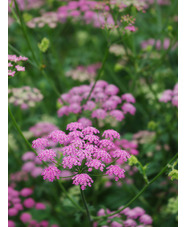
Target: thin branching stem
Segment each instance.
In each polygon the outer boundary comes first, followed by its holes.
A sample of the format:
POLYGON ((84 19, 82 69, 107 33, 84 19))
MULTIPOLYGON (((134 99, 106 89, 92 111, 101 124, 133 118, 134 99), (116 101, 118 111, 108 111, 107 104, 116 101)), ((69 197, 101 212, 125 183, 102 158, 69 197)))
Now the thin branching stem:
POLYGON ((170 163, 171 163, 178 157, 178 153, 166 164, 154 178, 139 191, 137 195, 132 198, 124 207, 110 214, 103 216, 95 217, 91 217, 95 220, 104 219, 119 213, 127 207, 131 205, 144 191, 146 191, 147 188, 162 175, 167 169, 170 163))
POLYGON ((81 188, 80 186, 81 195, 84 206, 85 207, 89 222, 90 226, 91 227, 92 225, 92 221, 90 213, 88 207, 85 197, 84 192, 81 188))

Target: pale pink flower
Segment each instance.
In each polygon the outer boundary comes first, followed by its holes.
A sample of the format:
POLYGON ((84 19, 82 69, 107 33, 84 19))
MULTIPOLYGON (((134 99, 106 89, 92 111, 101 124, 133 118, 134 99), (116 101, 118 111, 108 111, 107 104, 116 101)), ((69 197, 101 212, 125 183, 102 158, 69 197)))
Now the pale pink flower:
POLYGON ((17 65, 14 67, 18 70, 16 71, 25 71, 25 67, 24 67, 17 65))
POLYGON ((92 118, 104 119, 105 118, 107 114, 105 110, 101 109, 96 109, 98 110, 93 111, 91 117, 92 115, 92 118))
POLYGON ((124 113, 124 114, 129 113, 132 115, 134 115, 136 111, 136 109, 132 104, 128 103, 124 103, 122 107, 122 109, 124 113))
POLYGON ((132 94, 127 93, 122 95, 122 99, 127 101, 128 102, 135 103, 136 101, 132 94))

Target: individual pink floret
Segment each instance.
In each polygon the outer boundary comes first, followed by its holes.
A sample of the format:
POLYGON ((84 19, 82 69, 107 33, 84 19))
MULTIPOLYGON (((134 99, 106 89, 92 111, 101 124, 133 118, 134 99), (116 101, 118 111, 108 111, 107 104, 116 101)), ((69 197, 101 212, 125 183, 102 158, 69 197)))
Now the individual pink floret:
POLYGON ((91 172, 92 170, 92 168, 94 168, 98 170, 99 168, 101 172, 102 170, 102 173, 105 166, 101 161, 96 159, 93 159, 91 160, 84 165, 87 165, 88 168, 89 166, 88 171, 91 172))
POLYGON ((122 99, 127 101, 128 102, 133 103, 137 102, 136 101, 132 94, 128 93, 122 95, 122 99))
POLYGON ((83 129, 82 132, 84 135, 91 134, 96 134, 100 133, 99 130, 95 129, 97 128, 91 127, 87 127, 83 129))
POLYGON ((92 123, 90 119, 83 117, 79 119, 78 122, 82 124, 84 128, 90 126, 92 126, 92 123))
POLYGON ((48 179, 48 181, 52 182, 56 179, 55 178, 59 179, 59 176, 61 172, 57 167, 53 166, 48 166, 50 167, 45 168, 41 175, 42 175, 44 180, 48 179))
POLYGON ((110 130, 105 130, 103 133, 102 137, 108 138, 112 141, 115 139, 120 139, 120 134, 114 130, 112 129, 108 129, 110 130))
POLYGON ((64 106, 60 108, 57 113, 58 115, 58 117, 62 117, 62 116, 70 114, 69 113, 69 106, 64 106))
POLYGON ((102 109, 98 109, 94 111, 93 110, 91 117, 92 115, 92 118, 104 119, 107 115, 106 111, 102 109))
POLYGON ((39 149, 37 148, 44 149, 49 146, 49 141, 45 138, 39 138, 37 139, 32 142, 32 147, 35 149, 39 149))
POLYGON ((18 214, 19 210, 15 208, 12 208, 8 209, 8 215, 11 216, 16 216, 18 214))
POLYGON ((8 227, 15 227, 15 222, 11 220, 8 220, 8 227))
POLYGON ((52 140, 54 142, 62 144, 66 142, 67 140, 68 142, 68 137, 67 136, 63 131, 59 130, 54 130, 56 131, 51 132, 47 138, 52 140))
POLYGON ((23 204, 26 208, 30 208, 34 207, 35 203, 35 202, 32 198, 28 198, 24 200, 23 204))
POLYGON ((136 111, 136 109, 132 104, 128 103, 124 103, 122 107, 122 109, 124 113, 124 114, 129 113, 132 115, 134 115, 136 111))
POLYGON ((124 221, 124 225, 127 227, 136 227, 137 225, 137 223, 132 219, 126 219, 128 220, 124 221))
POLYGON ((42 203, 36 203, 35 205, 35 209, 40 210, 45 210, 46 209, 46 205, 42 203))
POLYGON ((129 153, 127 151, 118 149, 116 150, 110 152, 112 153, 110 153, 113 158, 118 158, 125 162, 131 157, 129 153))
POLYGON ((100 148, 105 148, 110 149, 115 147, 115 145, 112 141, 105 139, 104 139, 100 141, 100 148))
POLYGON ((118 110, 113 110, 110 112, 110 116, 114 117, 117 121, 122 121, 124 119, 124 115, 122 111, 118 110))
POLYGON ((33 193, 33 190, 30 188, 24 188, 20 191, 20 195, 24 197, 27 197, 33 193))
POLYGON ((115 176, 115 181, 118 181, 120 177, 121 178, 124 178, 125 176, 124 171, 125 173, 125 170, 120 168, 119 166, 113 165, 109 165, 111 166, 107 167, 107 172, 105 173, 111 176, 115 175, 113 176, 115 176))
POLYGON ((8 76, 14 77, 14 76, 16 72, 11 70, 8 70, 8 76))
POLYGON ((78 185, 80 185, 82 190, 85 190, 87 186, 91 187, 91 183, 93 183, 93 181, 91 177, 87 174, 81 173, 83 174, 78 174, 72 178, 73 182, 73 184, 78 185))
POLYGON ((117 95, 118 91, 119 93, 119 88, 116 86, 112 84, 111 84, 107 86, 105 90, 105 93, 108 95, 117 95))
POLYGON ((96 106, 95 102, 91 101, 86 101, 88 102, 84 105, 83 109, 84 107, 84 110, 89 110, 89 111, 93 110, 96 106))
POLYGON ((55 161, 56 154, 54 150, 50 149, 45 149, 47 150, 43 150, 39 153, 38 157, 40 161, 55 161))
POLYGON ((30 151, 31 152, 27 152, 23 154, 22 159, 24 161, 32 160, 32 162, 35 158, 35 154, 34 153, 30 151))
POLYGON ((30 213, 27 213, 25 212, 21 214, 20 219, 23 223, 29 223, 31 221, 32 217, 30 213))
POLYGON ((118 104, 118 103, 113 100, 107 100, 107 101, 103 103, 103 107, 106 111, 110 111, 116 109, 118 104))
POLYGON ((71 169, 75 166, 81 166, 81 162, 79 161, 77 157, 67 156, 65 158, 64 156, 62 163, 64 168, 68 168, 67 167, 70 169, 71 169))
POLYGON ((71 122, 73 123, 68 124, 66 130, 72 131, 76 131, 77 129, 82 130, 83 129, 83 125, 81 123, 75 122, 71 122))
POLYGON ((139 221, 143 224, 147 225, 151 225, 152 224, 152 220, 151 216, 147 215, 149 214, 146 214, 142 215, 139 219, 139 221))
POLYGON ((19 66, 21 65, 17 65, 14 67, 18 70, 16 71, 25 71, 25 67, 19 66))

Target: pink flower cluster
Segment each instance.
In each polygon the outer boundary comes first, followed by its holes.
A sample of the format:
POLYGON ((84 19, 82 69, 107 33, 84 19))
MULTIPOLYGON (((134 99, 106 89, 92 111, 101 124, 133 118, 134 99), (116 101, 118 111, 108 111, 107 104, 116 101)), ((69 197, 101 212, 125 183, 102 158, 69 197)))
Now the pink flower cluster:
POLYGON ((68 71, 66 74, 67 77, 71 77, 74 80, 78 80, 82 82, 88 80, 89 82, 93 82, 95 79, 95 78, 97 71, 101 66, 101 64, 100 63, 96 63, 85 67, 86 66, 79 66, 75 69, 68 71))
POLYGON ((115 145, 119 148, 123 149, 129 152, 129 154, 136 155, 140 154, 139 153, 138 149, 137 151, 138 144, 136 142, 127 140, 126 139, 123 139, 115 141, 115 145))
POLYGON ((20 56, 18 57, 15 55, 8 55, 8 76, 13 77, 14 77, 15 73, 19 71, 25 71, 25 67, 22 66, 17 64, 17 62, 26 61, 28 60, 28 58, 20 56))
MULTIPOLYGON (((8 189, 8 217, 9 215, 8 225, 9 227, 13 227, 17 226, 15 222, 13 221, 15 216, 18 217, 20 221, 29 227, 34 226, 42 226, 49 227, 49 225, 48 221, 44 220, 39 223, 35 220, 32 219, 32 216, 29 210, 28 209, 44 210, 46 209, 46 205, 43 203, 39 202, 35 202, 34 198, 29 197, 33 194, 33 190, 30 188, 24 188, 20 191, 14 189, 13 187, 9 186, 8 189)), ((51 225, 51 227, 58 227, 58 225, 51 225)))
POLYGON ((35 156, 35 154, 31 151, 27 151, 29 152, 24 153, 22 157, 22 159, 24 163, 21 169, 22 172, 25 172, 29 174, 33 177, 35 178, 41 175, 42 171, 41 165, 42 163, 39 159, 39 158, 35 156))
MULTIPOLYGON (((122 140, 116 140, 114 143, 114 147, 110 147, 110 154, 112 154, 112 157, 117 158, 118 158, 116 161, 117 165, 121 168, 124 168, 127 172, 126 176, 125 177, 125 182, 123 182, 124 183, 130 184, 133 183, 133 179, 131 177, 139 170, 134 166, 130 166, 126 163, 126 159, 125 153, 127 150, 128 154, 130 154, 134 155, 138 155, 139 151, 137 150, 138 144, 133 141, 129 141, 125 139, 120 139, 122 140)), ((114 179, 116 180, 113 175, 111 176, 106 176, 104 177, 108 179, 107 180, 105 184, 105 187, 109 187, 111 186, 113 182, 111 181, 114 179)), ((122 182, 121 182, 117 182, 117 186, 121 186, 122 185, 122 182)))
MULTIPOLYGON (((117 214, 111 215, 113 216, 108 217, 107 221, 108 225, 103 225, 106 227, 110 226, 113 227, 124 227, 122 226, 129 227, 147 227, 152 224, 153 221, 151 217, 147 214, 146 213, 144 209, 140 207, 136 207, 132 209, 131 209, 128 207, 126 208, 117 214), (118 220, 119 222, 112 220, 114 218, 118 218, 118 220)), ((109 209, 103 209, 103 208, 99 210, 97 214, 99 216, 105 216, 105 215, 114 213, 114 211, 110 211, 109 209)), ((98 227, 98 223, 94 222, 93 226, 96 227, 98 227)), ((121 209, 122 207, 118 208, 121 209)))
POLYGON ((92 126, 92 121, 90 119, 83 117, 81 118, 80 119, 79 117, 78 122, 82 124, 84 128, 85 127, 92 126))
MULTIPOLYGON (((112 183, 116 183, 117 187, 121 187, 124 183, 129 185, 134 183, 132 175, 133 176, 137 171, 138 173, 138 170, 136 166, 131 166, 126 163, 122 164, 121 166, 121 164, 119 165, 120 167, 125 169, 126 172, 125 177, 125 181, 123 182, 120 181, 114 182, 115 181, 115 180, 114 176, 104 176, 105 180, 106 180, 105 183, 105 188, 108 188, 112 186, 114 184, 112 183)), ((115 163, 119 164, 118 162, 115 163)))
POLYGON ((170 44, 170 40, 169 38, 165 38, 163 42, 160 40, 155 41, 155 39, 150 39, 146 40, 141 43, 141 48, 144 49, 145 49, 149 46, 155 46, 156 49, 159 50, 163 49, 166 50, 169 48, 170 44))
POLYGON ((178 84, 176 84, 173 89, 174 90, 165 90, 162 95, 160 99, 158 100, 161 102, 167 103, 167 102, 171 101, 172 105, 178 107, 178 84))
POLYGON ((109 11, 109 7, 103 2, 99 1, 79 0, 80 1, 71 1, 66 4, 68 5, 65 5, 59 8, 57 13, 58 15, 59 20, 63 23, 68 19, 66 18, 72 18, 74 22, 75 21, 85 21, 86 24, 91 24, 95 27, 102 27, 106 25, 114 26, 114 21, 112 17, 108 12, 109 11))
POLYGON ((45 27, 43 26, 47 25, 51 28, 55 28, 57 25, 58 20, 57 13, 55 12, 44 12, 46 13, 41 13, 43 14, 39 17, 36 17, 27 22, 27 26, 31 28, 35 28, 37 26, 40 28, 45 27))
POLYGON ((47 135, 53 131, 56 130, 58 130, 58 127, 55 125, 49 122, 40 122, 34 125, 35 126, 30 127, 29 131, 32 132, 33 136, 36 137, 43 137, 47 135))
POLYGON ((82 86, 72 88, 69 92, 61 95, 62 101, 63 99, 65 103, 62 102, 60 98, 58 101, 63 105, 58 111, 58 117, 62 117, 64 115, 69 115, 70 113, 77 114, 82 113, 82 112, 86 115, 91 115, 91 118, 96 118, 100 124, 112 123, 112 126, 116 125, 120 121, 122 121, 127 113, 134 115, 137 109, 133 105, 135 102, 135 98, 130 94, 123 94, 121 97, 117 95, 119 92, 119 88, 112 84, 108 84, 106 81, 98 80, 92 92, 90 97, 86 103, 82 104, 88 97, 93 85, 92 83, 89 85, 80 85, 82 86))
POLYGON ((102 135, 106 139, 101 139, 99 135, 101 133, 96 128, 88 126, 89 127, 84 127, 81 123, 73 122, 68 124, 66 129, 70 131, 67 135, 64 131, 56 130, 49 134, 47 138, 39 138, 33 141, 32 146, 33 148, 37 149, 39 159, 43 161, 50 161, 51 165, 45 168, 42 173, 44 179, 48 179, 50 181, 61 178, 60 177, 61 172, 60 168, 70 170, 75 174, 72 179, 74 185, 80 185, 83 191, 88 185, 90 188, 93 181, 91 177, 91 172, 95 170, 98 171, 104 172, 110 176, 114 176, 117 182, 120 178, 125 178, 124 172, 126 171, 116 164, 112 164, 119 159, 125 163, 130 156, 128 152, 117 147, 114 145, 115 140, 120 139, 119 133, 112 129, 104 131, 102 135), (49 148, 49 141, 51 140, 56 143, 57 141, 61 146, 57 148, 49 148), (55 151, 59 151, 63 155, 57 155, 55 151), (62 161, 58 159, 58 156, 62 156, 62 161), (56 167, 55 162, 57 165, 56 167))
POLYGON ((143 144, 152 142, 155 136, 155 132, 152 131, 142 130, 138 132, 134 134, 133 135, 133 140, 134 140, 136 144, 143 144))
POLYGON ((12 88, 8 90, 9 96, 9 103, 13 103, 15 107, 16 106, 20 106, 21 109, 27 109, 36 105, 36 103, 40 102, 43 98, 43 96, 40 91, 36 88, 32 88, 28 86, 24 86, 20 88, 12 88))
MULTIPOLYGON (((21 11, 25 10, 29 10, 34 8, 38 8, 43 5, 45 1, 43 0, 16 0, 17 3, 19 8, 21 11)), ((8 0, 8 3, 11 4, 12 0, 8 0)), ((14 4, 13 2, 13 6, 14 8, 14 4)), ((11 11, 10 7, 9 10, 10 11, 11 11)))

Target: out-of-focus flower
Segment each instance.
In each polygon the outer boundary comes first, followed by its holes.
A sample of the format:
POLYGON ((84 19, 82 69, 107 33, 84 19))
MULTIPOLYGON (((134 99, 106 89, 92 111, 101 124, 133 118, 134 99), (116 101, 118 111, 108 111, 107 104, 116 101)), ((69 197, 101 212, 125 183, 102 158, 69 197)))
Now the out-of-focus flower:
POLYGON ((18 57, 15 55, 8 55, 8 76, 10 77, 14 77, 15 73, 21 71, 25 71, 25 67, 21 66, 22 65, 17 65, 21 63, 21 61, 27 61, 28 59, 28 58, 20 56, 18 57))
POLYGON ((17 88, 12 88, 8 90, 9 96, 9 103, 13 103, 16 106, 20 106, 21 109, 27 109, 36 105, 36 103, 40 102, 43 98, 43 96, 37 88, 32 88, 28 86, 23 86, 25 87, 17 88))
POLYGON ((95 79, 97 71, 101 66, 101 64, 100 63, 96 63, 91 65, 84 67, 86 66, 79 66, 75 69, 68 71, 66 74, 67 77, 71 77, 74 80, 78 80, 82 82, 88 80, 89 82, 93 82, 95 79))
POLYGON ((125 114, 130 113, 128 114, 135 115, 136 109, 132 103, 135 103, 135 99, 132 94, 127 93, 122 95, 122 97, 118 96, 119 88, 112 84, 108 84, 106 81, 100 80, 96 82, 95 86, 91 92, 93 84, 92 82, 90 85, 83 85, 76 87, 72 88, 69 92, 61 95, 62 100, 64 100, 65 104, 61 99, 58 100, 62 107, 58 111, 58 116, 61 117, 64 115, 68 115, 72 113, 76 114, 81 113, 86 116, 88 115, 94 118, 98 119, 100 127, 107 123, 113 125, 111 126, 116 126, 118 122, 122 121, 125 117, 125 114), (88 101, 84 104, 82 104, 86 101, 84 100, 88 101), (90 91, 91 93, 90 97, 89 97, 90 91), (72 105, 76 105, 73 107, 72 109, 72 105), (87 100, 88 97, 90 98, 87 100))
POLYGON ((167 102, 171 101, 173 106, 179 107, 178 106, 178 85, 177 83, 174 87, 174 89, 172 90, 168 89, 170 90, 165 90, 162 95, 160 99, 158 100, 161 102, 167 103, 167 102))

